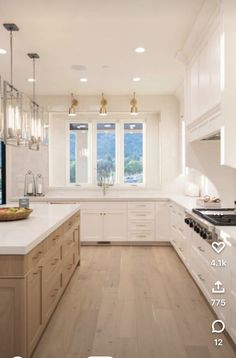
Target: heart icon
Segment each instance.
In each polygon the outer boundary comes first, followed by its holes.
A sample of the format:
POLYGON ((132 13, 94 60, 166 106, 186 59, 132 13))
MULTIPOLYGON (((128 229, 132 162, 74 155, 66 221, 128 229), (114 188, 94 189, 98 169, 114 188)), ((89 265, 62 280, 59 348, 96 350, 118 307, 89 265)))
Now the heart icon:
POLYGON ((222 252, 226 245, 225 242, 216 242, 216 241, 212 243, 212 247, 217 254, 218 252, 218 254, 222 252))

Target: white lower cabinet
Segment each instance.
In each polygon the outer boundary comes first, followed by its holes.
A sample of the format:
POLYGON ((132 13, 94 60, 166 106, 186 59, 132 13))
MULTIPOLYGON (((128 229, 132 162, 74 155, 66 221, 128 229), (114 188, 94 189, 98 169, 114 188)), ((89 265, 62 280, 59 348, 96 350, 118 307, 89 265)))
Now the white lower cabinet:
POLYGON ((85 210, 81 210, 81 238, 82 242, 85 241, 93 241, 97 242, 99 241, 103 241, 103 214, 101 211, 85 210))
POLYGON ((129 202, 128 205, 128 241, 146 242, 150 242, 155 240, 155 202, 142 202, 136 201, 138 202, 129 202))
POLYGON ((81 203, 81 242, 92 242, 123 241, 127 241, 127 204, 118 202, 106 203, 91 202, 87 203, 81 203))
POLYGON ((169 203, 170 202, 167 201, 163 202, 157 202, 156 205, 156 240, 162 242, 169 242, 170 240, 170 210, 169 203))
POLYGON ((118 211, 112 210, 114 211, 107 211, 103 214, 105 214, 103 218, 103 232, 104 240, 107 241, 126 241, 127 239, 127 216, 126 211, 118 211))

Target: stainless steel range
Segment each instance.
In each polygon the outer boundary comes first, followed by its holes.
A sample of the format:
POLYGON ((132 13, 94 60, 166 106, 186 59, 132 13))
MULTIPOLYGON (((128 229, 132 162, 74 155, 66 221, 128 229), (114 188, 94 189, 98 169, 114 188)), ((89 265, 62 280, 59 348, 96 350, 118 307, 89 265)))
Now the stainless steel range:
POLYGON ((206 209, 199 208, 191 210, 193 212, 186 212, 185 223, 197 234, 203 239, 210 243, 220 240, 216 234, 215 230, 215 226, 236 226, 236 212, 233 208, 219 209, 206 209))
POLYGON ((236 212, 234 209, 230 208, 226 208, 224 209, 193 209, 193 212, 214 225, 219 226, 236 226, 236 212))
POLYGON ((202 218, 201 217, 197 217, 197 215, 193 215, 192 213, 188 212, 187 214, 186 212, 185 222, 191 229, 203 239, 209 242, 210 244, 215 238, 215 231, 214 226, 202 218))

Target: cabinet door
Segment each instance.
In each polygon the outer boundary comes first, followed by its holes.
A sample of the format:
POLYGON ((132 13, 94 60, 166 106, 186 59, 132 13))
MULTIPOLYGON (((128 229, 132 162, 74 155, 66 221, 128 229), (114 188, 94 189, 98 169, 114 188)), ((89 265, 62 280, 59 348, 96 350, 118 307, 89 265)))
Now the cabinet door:
POLYGON ((41 333, 42 327, 42 270, 39 268, 37 268, 32 270, 29 274, 27 278, 27 306, 28 340, 28 353, 31 354, 38 340, 41 333))
POLYGON ((218 27, 213 34, 209 41, 209 58, 210 80, 210 95, 208 101, 209 99, 209 107, 212 108, 221 102, 221 70, 222 72, 221 65, 221 35, 219 27, 218 27))
POLYGON ((199 62, 198 57, 191 65, 189 72, 189 92, 190 97, 189 102, 189 108, 190 116, 187 118, 188 124, 192 123, 194 120, 198 118, 199 112, 199 62))
POLYGON ((170 213, 169 204, 170 203, 167 202, 163 203, 157 203, 156 206, 156 240, 159 241, 170 241, 170 213))
POLYGON ((108 212, 109 211, 105 212, 103 216, 104 220, 104 241, 126 241, 127 239, 127 215, 125 211, 112 211, 108 212))
POLYGON ((26 340, 26 324, 25 320, 26 314, 26 299, 25 301, 26 284, 25 279, 15 278, 8 279, 3 277, 0 281, 0 343, 0 357, 3 358, 18 356, 26 357, 27 353, 27 348, 25 344, 26 340))
POLYGON ((93 242, 103 241, 103 213, 99 211, 93 211, 85 210, 87 211, 82 211, 81 216, 81 241, 95 241, 93 242))
POLYGON ((74 229, 74 237, 75 253, 75 259, 76 263, 79 261, 80 257, 80 226, 79 226, 75 228, 74 229))

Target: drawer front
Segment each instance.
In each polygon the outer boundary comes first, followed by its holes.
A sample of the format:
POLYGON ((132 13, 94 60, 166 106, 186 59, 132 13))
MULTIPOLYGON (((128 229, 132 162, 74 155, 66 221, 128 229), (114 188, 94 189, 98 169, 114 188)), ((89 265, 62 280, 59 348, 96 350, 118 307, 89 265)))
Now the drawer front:
POLYGON ((154 235, 153 231, 131 231, 130 233, 129 231, 128 237, 129 241, 154 241, 154 235))
POLYGON ((62 244, 62 258, 64 258, 67 253, 70 249, 74 247, 75 243, 75 229, 70 229, 65 235, 62 244))
POLYGON ((54 272, 58 272, 59 268, 61 264, 61 248, 59 245, 53 249, 50 255, 49 254, 47 258, 45 261, 45 266, 44 273, 45 281, 48 281, 54 272))
POLYGON ((61 273, 58 273, 58 274, 52 277, 44 287, 43 294, 43 316, 44 322, 48 320, 56 305, 61 295, 62 289, 62 282, 61 273))
POLYGON ((42 242, 28 254, 28 256, 29 270, 37 265, 39 262, 43 257, 46 251, 46 247, 45 242, 42 242))
POLYGON ((101 212, 109 210, 126 210, 127 208, 127 203, 125 202, 118 202, 120 201, 114 202, 105 202, 99 201, 97 202, 93 202, 81 203, 82 210, 93 210, 101 212))
POLYGON ((128 219, 131 220, 154 220, 155 215, 154 211, 143 211, 139 210, 141 211, 129 211, 128 214, 128 219))
POLYGON ((69 280, 72 274, 76 263, 75 262, 75 251, 73 247, 67 254, 65 258, 64 259, 62 273, 62 284, 63 288, 65 287, 69 280))
POLYGON ((65 235, 69 230, 71 230, 74 224, 74 221, 72 216, 68 221, 65 222, 64 227, 64 231, 65 235))
POLYGON ((144 211, 148 210, 153 211, 155 210, 155 203, 153 202, 145 202, 139 201, 141 202, 128 202, 128 210, 135 211, 139 210, 144 211))
POLYGON ((47 252, 53 248, 55 248, 58 244, 59 246, 61 239, 62 241, 64 230, 63 226, 62 225, 60 228, 55 231, 55 232, 50 235, 46 241, 47 252))
POLYGON ((142 231, 154 231, 154 221, 129 221, 128 228, 129 230, 142 231))
POLYGON ((80 223, 80 212, 76 213, 73 217, 73 221, 75 225, 79 225, 80 223))

